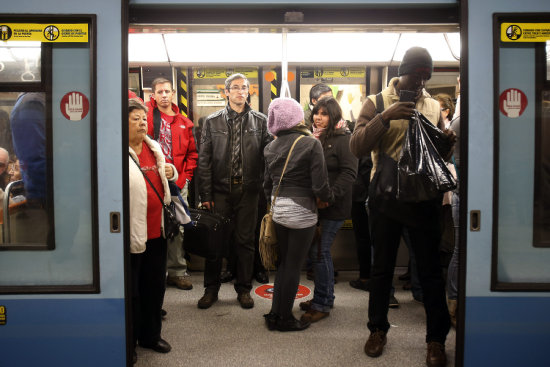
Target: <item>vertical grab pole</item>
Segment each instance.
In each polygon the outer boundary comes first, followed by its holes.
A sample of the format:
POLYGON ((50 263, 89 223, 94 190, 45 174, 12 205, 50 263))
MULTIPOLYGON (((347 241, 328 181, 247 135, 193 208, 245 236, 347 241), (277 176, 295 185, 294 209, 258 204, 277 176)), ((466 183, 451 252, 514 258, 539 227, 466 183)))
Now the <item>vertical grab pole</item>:
POLYGON ((291 98, 290 88, 288 82, 288 71, 287 48, 287 35, 288 29, 283 27, 282 30, 282 50, 281 73, 282 74, 281 83, 280 96, 283 97, 291 98))

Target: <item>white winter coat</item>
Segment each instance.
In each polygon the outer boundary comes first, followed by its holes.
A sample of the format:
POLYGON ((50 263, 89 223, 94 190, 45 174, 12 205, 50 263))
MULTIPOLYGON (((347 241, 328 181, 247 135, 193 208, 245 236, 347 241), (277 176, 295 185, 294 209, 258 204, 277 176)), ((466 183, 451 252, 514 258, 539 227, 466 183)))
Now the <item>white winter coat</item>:
MULTIPOLYGON (((133 149, 129 146, 129 176, 130 218, 130 253, 141 253, 145 251, 147 238, 147 187, 148 183, 143 176, 141 170, 132 159, 139 163, 139 159, 133 149)), ((165 163, 165 158, 158 143, 147 136, 143 139, 155 156, 159 173, 164 189, 164 203, 169 204, 171 200, 170 192, 165 172, 165 165, 170 163, 165 163)), ((170 181, 176 181, 178 177, 177 169, 172 165, 174 176, 170 181)), ((161 218, 161 226, 163 226, 163 218, 161 218)), ((164 228, 161 229, 163 234, 164 228)))

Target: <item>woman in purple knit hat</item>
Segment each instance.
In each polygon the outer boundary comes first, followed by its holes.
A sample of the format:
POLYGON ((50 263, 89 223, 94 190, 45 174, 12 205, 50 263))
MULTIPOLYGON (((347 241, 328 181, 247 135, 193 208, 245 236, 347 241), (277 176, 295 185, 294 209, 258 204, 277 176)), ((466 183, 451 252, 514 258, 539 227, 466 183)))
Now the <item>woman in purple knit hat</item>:
POLYGON ((278 243, 278 267, 274 285, 274 292, 271 311, 264 316, 268 330, 291 331, 304 330, 311 323, 298 320, 293 316, 292 310, 299 283, 301 268, 306 258, 315 230, 318 218, 317 205, 326 206, 334 201, 329 185, 327 170, 323 156, 323 150, 319 140, 315 139, 304 124, 304 115, 301 106, 292 98, 279 98, 272 101, 268 111, 268 131, 277 138, 264 148, 265 167, 264 189, 268 203, 273 204, 273 215, 278 243), (284 167, 292 145, 299 137, 303 137, 295 145, 282 179, 276 200, 272 203, 284 167))

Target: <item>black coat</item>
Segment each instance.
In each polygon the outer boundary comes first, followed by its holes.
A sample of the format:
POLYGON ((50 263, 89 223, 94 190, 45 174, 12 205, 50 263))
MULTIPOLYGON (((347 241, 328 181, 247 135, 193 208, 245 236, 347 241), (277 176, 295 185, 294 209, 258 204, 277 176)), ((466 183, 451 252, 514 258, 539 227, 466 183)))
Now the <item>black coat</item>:
POLYGON ((356 178, 358 163, 357 158, 351 153, 349 145, 351 135, 347 129, 343 128, 335 131, 333 135, 326 140, 324 144, 324 155, 328 171, 330 186, 334 196, 334 203, 325 209, 319 210, 319 219, 344 220, 349 218, 351 213, 352 191, 353 184, 356 178))
MULTIPOLYGON (((231 135, 232 111, 227 107, 224 109, 216 112, 207 117, 202 127, 200 149, 198 162, 199 191, 202 202, 212 201, 212 192, 229 193, 231 188, 230 184, 232 159, 231 144, 232 139, 231 135)), ((247 111, 241 127, 241 150, 243 173, 243 189, 260 191, 263 180, 264 163, 263 154, 264 147, 273 139, 267 130, 266 115, 250 109, 247 105, 247 111)))
MULTIPOLYGON (((307 198, 317 197, 324 201, 333 202, 332 193, 330 189, 327 170, 323 157, 323 151, 320 142, 311 136, 306 136, 297 143, 293 151, 282 180, 279 196, 296 198, 300 197, 307 198)), ((297 137, 309 134, 296 130, 287 130, 278 133, 278 138, 265 147, 264 153, 265 163, 264 191, 268 202, 272 201, 270 195, 274 194, 290 149, 297 137)))

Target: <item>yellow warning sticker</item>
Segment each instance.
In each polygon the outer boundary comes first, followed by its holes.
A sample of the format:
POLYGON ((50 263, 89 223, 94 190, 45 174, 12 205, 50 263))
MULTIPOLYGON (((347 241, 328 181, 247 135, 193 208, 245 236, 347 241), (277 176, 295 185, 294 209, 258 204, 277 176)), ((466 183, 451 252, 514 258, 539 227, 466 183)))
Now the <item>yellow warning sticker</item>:
POLYGON ((550 23, 501 23, 501 42, 545 42, 550 40, 550 23))
POLYGON ((89 35, 88 24, 46 24, 24 23, 0 23, 0 40, 5 41, 29 41, 52 42, 60 43, 73 42, 88 42, 89 35))
POLYGON ((7 321, 6 308, 5 306, 1 305, 0 306, 0 325, 5 325, 7 321))
POLYGON ((247 78, 251 79, 258 78, 258 70, 254 68, 228 68, 230 69, 222 68, 193 68, 194 78, 201 79, 224 79, 228 78, 231 74, 239 73, 243 74, 247 78))
POLYGON ((364 67, 325 67, 321 68, 301 68, 301 77, 304 78, 365 78, 366 74, 366 71, 364 67))

